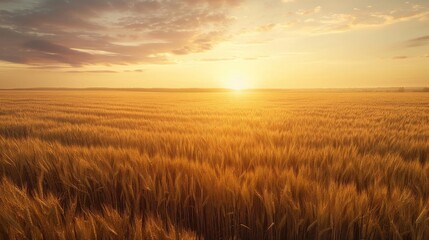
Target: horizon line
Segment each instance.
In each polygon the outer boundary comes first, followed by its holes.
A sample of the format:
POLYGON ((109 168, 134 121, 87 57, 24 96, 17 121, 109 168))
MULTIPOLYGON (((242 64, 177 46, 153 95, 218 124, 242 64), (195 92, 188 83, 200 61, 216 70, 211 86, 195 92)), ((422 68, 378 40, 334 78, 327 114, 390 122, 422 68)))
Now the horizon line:
POLYGON ((240 90, 229 88, 165 88, 161 87, 151 88, 127 88, 95 87, 76 88, 72 87, 37 87, 33 88, 0 88, 0 91, 104 91, 125 91, 148 92, 241 92, 264 91, 364 91, 376 91, 399 92, 429 92, 429 87, 331 87, 309 88, 252 88, 238 89, 240 90))

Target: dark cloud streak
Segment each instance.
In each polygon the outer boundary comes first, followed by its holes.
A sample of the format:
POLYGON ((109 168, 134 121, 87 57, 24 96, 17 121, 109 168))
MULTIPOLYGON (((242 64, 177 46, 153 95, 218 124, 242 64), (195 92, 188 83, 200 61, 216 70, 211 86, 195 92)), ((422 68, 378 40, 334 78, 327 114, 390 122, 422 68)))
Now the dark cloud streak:
POLYGON ((417 47, 429 45, 429 35, 425 35, 425 36, 420 37, 408 40, 406 43, 407 46, 410 47, 417 47))

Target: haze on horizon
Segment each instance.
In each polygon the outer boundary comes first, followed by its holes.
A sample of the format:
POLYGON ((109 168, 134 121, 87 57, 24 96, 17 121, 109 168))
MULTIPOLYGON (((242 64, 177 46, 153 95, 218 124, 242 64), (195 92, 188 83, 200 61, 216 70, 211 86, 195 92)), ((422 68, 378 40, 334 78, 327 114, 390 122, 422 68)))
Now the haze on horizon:
POLYGON ((0 0, 0 88, 65 87, 96 87, 235 88, 308 88, 331 87, 424 87, 429 85, 429 2, 425 0, 402 1, 396 0, 350 0, 344 1, 332 0, 142 0, 0 0))

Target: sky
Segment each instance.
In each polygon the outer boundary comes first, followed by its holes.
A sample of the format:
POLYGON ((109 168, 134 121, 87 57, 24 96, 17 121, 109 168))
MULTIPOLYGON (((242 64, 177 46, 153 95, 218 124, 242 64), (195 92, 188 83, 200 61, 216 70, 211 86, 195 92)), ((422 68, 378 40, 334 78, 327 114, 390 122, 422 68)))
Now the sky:
POLYGON ((396 0, 0 0, 0 88, 68 87, 73 88, 101 87, 124 88, 326 88, 381 87, 429 87, 429 0, 400 1, 396 0))

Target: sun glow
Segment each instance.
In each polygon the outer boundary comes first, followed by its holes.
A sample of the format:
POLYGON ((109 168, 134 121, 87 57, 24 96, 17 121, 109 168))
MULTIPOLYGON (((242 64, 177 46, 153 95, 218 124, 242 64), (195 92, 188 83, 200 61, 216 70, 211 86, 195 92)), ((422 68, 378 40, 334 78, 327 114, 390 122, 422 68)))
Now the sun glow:
POLYGON ((248 89, 249 87, 249 83, 248 79, 243 76, 244 75, 239 75, 235 74, 230 77, 226 83, 227 88, 238 91, 248 89))
POLYGON ((231 86, 230 89, 238 91, 243 90, 246 88, 241 84, 235 84, 231 86))

